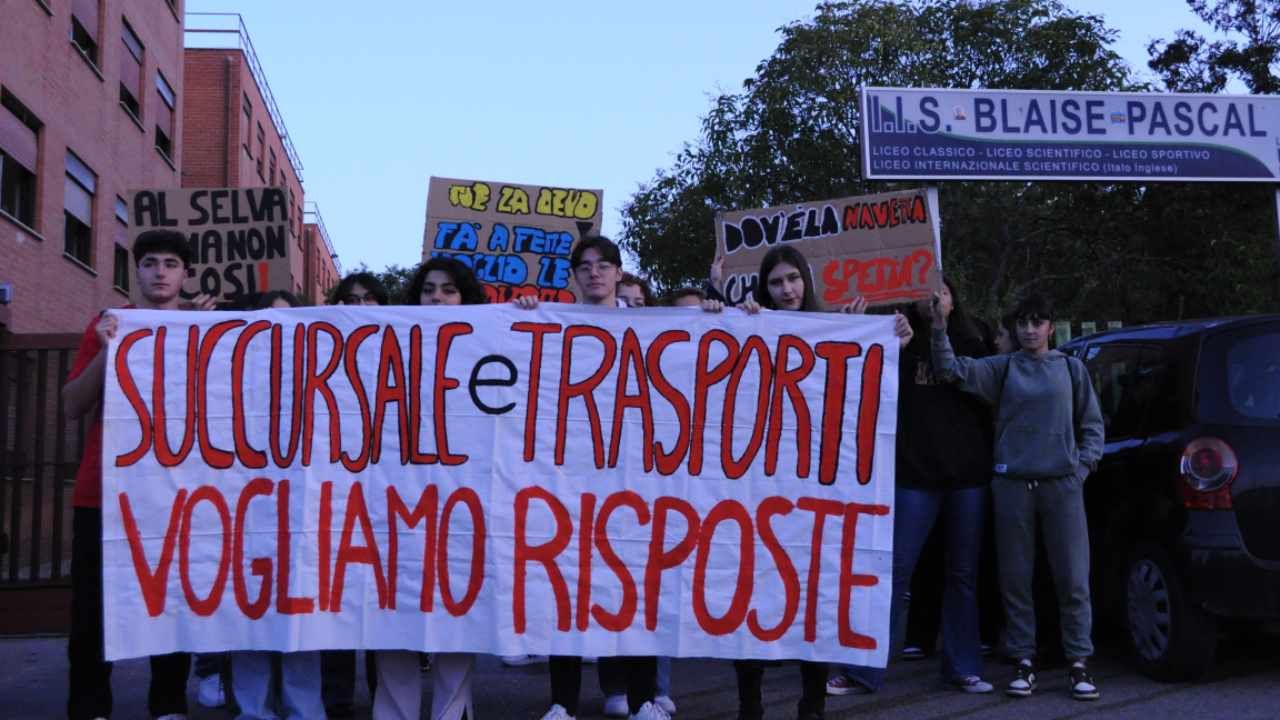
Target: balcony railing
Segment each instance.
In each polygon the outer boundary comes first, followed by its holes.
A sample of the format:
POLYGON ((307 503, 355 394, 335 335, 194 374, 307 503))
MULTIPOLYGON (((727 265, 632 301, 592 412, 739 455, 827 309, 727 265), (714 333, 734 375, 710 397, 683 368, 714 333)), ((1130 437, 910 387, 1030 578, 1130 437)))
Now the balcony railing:
POLYGON ((332 244, 321 214, 316 203, 307 200, 304 206, 304 222, 307 224, 313 224, 317 227, 319 234, 323 240, 328 255, 332 258, 335 269, 338 275, 342 274, 341 266, 336 253, 332 244))

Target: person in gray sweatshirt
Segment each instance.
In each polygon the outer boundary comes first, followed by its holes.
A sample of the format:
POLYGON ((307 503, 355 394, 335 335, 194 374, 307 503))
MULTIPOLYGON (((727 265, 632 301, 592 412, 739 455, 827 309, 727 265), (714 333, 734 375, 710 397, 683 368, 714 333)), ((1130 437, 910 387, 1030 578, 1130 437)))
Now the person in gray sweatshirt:
POLYGON ((1015 312, 1019 352, 983 358, 956 357, 947 335, 947 316, 941 302, 933 302, 931 348, 937 374, 991 404, 995 413, 994 476, 991 486, 1002 597, 1007 619, 1007 650, 1017 662, 1017 674, 1005 690, 1010 696, 1029 697, 1036 688, 1035 612, 1032 592, 1037 524, 1042 530, 1061 615, 1062 643, 1071 664, 1069 675, 1072 694, 1078 700, 1096 700, 1100 693, 1085 664, 1092 653, 1092 612, 1089 582, 1089 545, 1082 486, 1101 458, 1104 445, 1104 427, 1098 401, 1086 368, 1080 360, 1050 349, 1054 312, 1047 298, 1031 295, 1020 302, 1015 312))

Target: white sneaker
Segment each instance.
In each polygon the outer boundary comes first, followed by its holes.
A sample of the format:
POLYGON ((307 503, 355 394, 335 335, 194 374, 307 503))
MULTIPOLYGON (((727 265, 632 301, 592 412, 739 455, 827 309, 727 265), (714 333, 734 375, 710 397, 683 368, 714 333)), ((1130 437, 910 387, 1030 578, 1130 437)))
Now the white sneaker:
POLYGON ((511 667, 518 667, 543 663, 547 662, 548 658, 544 655, 508 655, 500 657, 503 665, 511 667))
POLYGON ((570 715, 564 707, 558 704, 553 704, 549 710, 542 716, 541 720, 575 720, 574 716, 570 715))
POLYGON ((631 716, 631 720, 670 720, 670 715, 653 702, 645 702, 635 714, 631 716))
POLYGON ((629 717, 629 710, 626 694, 607 695, 604 702, 603 713, 605 717, 612 718, 625 718, 629 717))
POLYGON ((672 698, 667 695, 662 695, 655 697, 654 702, 656 704, 665 712, 669 715, 673 715, 676 714, 677 708, 672 698))
POLYGON ((216 673, 200 679, 197 688, 197 702, 202 706, 208 708, 218 708, 225 705, 225 695, 220 674, 216 673))

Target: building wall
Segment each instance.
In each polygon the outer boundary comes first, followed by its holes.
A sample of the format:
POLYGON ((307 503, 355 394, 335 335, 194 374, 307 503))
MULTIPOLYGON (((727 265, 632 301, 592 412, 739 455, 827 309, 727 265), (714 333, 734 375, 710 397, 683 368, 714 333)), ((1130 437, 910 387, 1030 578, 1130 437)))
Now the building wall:
POLYGON ((0 283, 12 283, 14 302, 0 307, 0 321, 11 333, 81 331, 96 311, 126 303, 128 294, 112 288, 118 222, 115 218, 115 199, 135 188, 177 186, 183 155, 183 88, 181 3, 174 12, 162 0, 100 0, 97 33, 99 61, 94 69, 70 41, 71 0, 4 0, 0 32, 0 83, 44 124, 38 134, 36 211, 33 227, 24 226, 8 215, 0 214, 0 283), (88 264, 82 264, 64 254, 64 199, 66 151, 71 149, 98 175, 92 211, 92 237, 88 264), (140 123, 130 117, 119 101, 121 58, 126 51, 122 38, 122 18, 127 20, 144 47, 140 123), (158 69, 177 95, 172 157, 167 160, 154 146, 159 101, 154 85, 158 69))
POLYGON ((297 168, 293 166, 267 108, 267 104, 243 52, 237 49, 186 49, 184 61, 187 95, 184 113, 186 117, 186 158, 182 167, 183 187, 248 187, 274 185, 287 187, 292 200, 291 290, 298 294, 305 293, 306 236, 303 230, 304 191, 297 168), (244 111, 246 97, 251 114, 247 120, 244 111), (275 159, 275 176, 271 172, 273 154, 275 159), (259 126, 262 130, 261 141, 258 134, 259 126))
POLYGON ((330 255, 325 242, 320 236, 319 225, 309 223, 304 225, 306 253, 307 259, 303 294, 314 304, 324 304, 330 289, 340 281, 334 259, 330 255))

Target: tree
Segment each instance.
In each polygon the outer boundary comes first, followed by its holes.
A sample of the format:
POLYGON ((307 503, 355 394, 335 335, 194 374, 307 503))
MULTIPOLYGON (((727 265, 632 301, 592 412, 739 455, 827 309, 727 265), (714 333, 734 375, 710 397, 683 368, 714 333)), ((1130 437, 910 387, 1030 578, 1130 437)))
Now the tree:
MULTIPOLYGON (((886 86, 1082 90, 1143 90, 1111 47, 1116 34, 1099 17, 1077 14, 1055 0, 918 0, 910 1, 855 0, 819 3, 813 18, 781 27, 779 45, 737 92, 722 94, 713 101, 696 140, 685 145, 672 164, 640 187, 623 208, 623 243, 658 286, 671 287, 702 277, 714 252, 713 221, 717 211, 784 204, 895 189, 897 184, 865 181, 860 170, 858 89, 862 84, 886 86)), ((1202 189, 1144 187, 1136 184, 948 182, 942 189, 944 266, 949 276, 971 290, 964 295, 972 308, 992 316, 1015 296, 1032 286, 1051 293, 1066 313, 1082 318, 1140 320, 1170 317, 1168 277, 1183 280, 1212 261, 1209 242, 1191 236, 1192 228, 1213 231, 1211 217, 1180 227, 1176 244, 1152 233, 1170 227, 1161 219, 1186 197, 1203 198, 1202 189)), ((1246 307, 1254 300, 1183 289, 1183 313, 1216 314, 1246 307)), ((1239 206, 1246 225, 1257 218, 1251 198, 1239 206)), ((1237 271, 1225 285, 1240 285, 1237 271)))
MULTIPOLYGON (((1222 92, 1232 78, 1239 80, 1254 94, 1280 94, 1280 0, 1188 0, 1192 11, 1224 37, 1211 43, 1194 30, 1180 30, 1172 40, 1156 40, 1149 44, 1149 67, 1157 72, 1169 89, 1184 92, 1222 92)), ((1257 269, 1271 267, 1270 302, 1250 278, 1230 278, 1226 286, 1254 298, 1248 309, 1280 306, 1280 240, 1276 239, 1273 186, 1255 186, 1242 190, 1218 188, 1202 195, 1201 203, 1220 210, 1216 214, 1227 220, 1226 227, 1210 228, 1208 234, 1212 244, 1239 256, 1238 261, 1257 269)))

